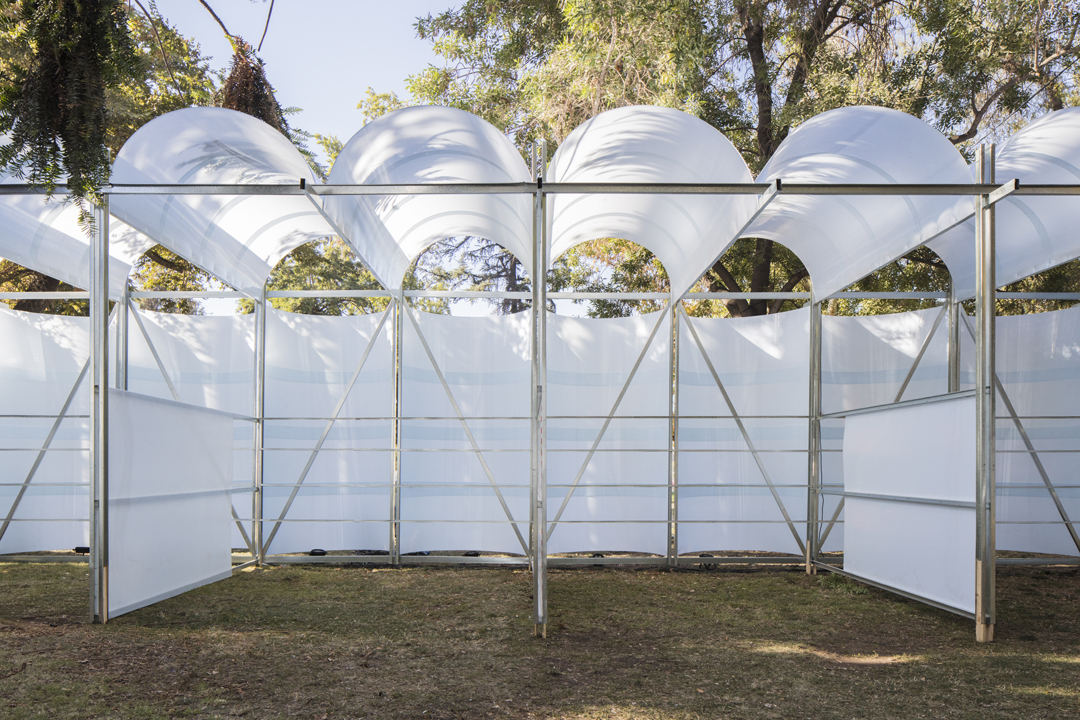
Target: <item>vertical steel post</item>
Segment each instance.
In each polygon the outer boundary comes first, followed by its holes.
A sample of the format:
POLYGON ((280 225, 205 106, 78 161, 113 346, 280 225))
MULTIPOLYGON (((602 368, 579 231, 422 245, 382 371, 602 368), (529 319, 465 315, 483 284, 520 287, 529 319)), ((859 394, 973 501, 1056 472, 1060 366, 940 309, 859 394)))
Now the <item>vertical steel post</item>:
MULTIPOLYGON (((536 293, 534 287, 530 319, 531 344, 530 369, 530 433, 529 506, 529 527, 528 550, 530 569, 535 573, 535 545, 537 518, 535 497, 537 490, 538 455, 537 446, 538 433, 536 425, 540 399, 536 389, 539 385, 539 361, 537 335, 538 319, 536 304, 536 293)), ((534 182, 538 182, 540 177, 540 142, 534 139, 530 154, 530 171, 534 182)), ((535 263, 537 239, 536 206, 534 197, 533 234, 533 260, 535 263)))
POLYGON ((400 564, 400 532, 401 510, 400 490, 402 471, 401 439, 402 435, 401 406, 402 395, 403 337, 405 302, 403 287, 392 300, 393 306, 393 348, 392 421, 391 436, 392 450, 392 469, 390 503, 389 546, 390 564, 395 565, 400 564))
POLYGON ((94 211, 95 231, 91 243, 91 267, 89 297, 90 331, 90 349, 89 372, 91 393, 89 462, 90 466, 90 548, 89 569, 90 621, 103 623, 108 621, 109 518, 108 505, 108 324, 109 313, 108 276, 108 244, 109 222, 108 197, 103 196, 94 211))
POLYGON ((115 388, 126 391, 128 387, 127 373, 128 369, 128 327, 130 302, 129 289, 125 287, 117 308, 116 350, 115 365, 115 388))
POLYGON ((673 294, 671 305, 671 334, 669 340, 669 364, 670 368, 669 387, 669 466, 668 489, 668 528, 667 561, 668 567, 677 565, 679 552, 678 537, 678 492, 679 410, 679 310, 681 303, 673 294))
POLYGON ((960 328, 961 324, 960 317, 961 308, 957 298, 955 283, 950 282, 949 298, 945 301, 949 303, 948 311, 948 379, 947 391, 951 393, 960 391, 960 368, 961 348, 960 341, 961 337, 960 328))
MULTIPOLYGON (((996 287, 994 233, 994 211, 986 195, 976 196, 976 321, 977 325, 976 354, 977 473, 976 478, 976 596, 975 600, 976 638, 978 642, 992 642, 995 622, 995 546, 994 515, 996 458, 995 345, 996 287)), ((982 183, 994 183, 994 149, 991 144, 988 154, 981 145, 976 158, 976 173, 982 183)))
POLYGON ((546 197, 543 189, 544 165, 547 156, 546 142, 541 141, 534 205, 534 271, 532 301, 533 322, 534 386, 533 414, 531 420, 533 440, 534 471, 532 503, 534 507, 531 514, 534 518, 531 542, 534 585, 534 634, 546 638, 547 614, 547 595, 546 428, 546 400, 547 278, 547 249, 546 197))
POLYGON ((807 520, 805 546, 805 568, 807 574, 816 574, 816 568, 814 564, 818 558, 818 512, 820 497, 820 481, 821 477, 820 458, 821 435, 820 430, 820 417, 822 410, 821 394, 822 324, 822 304, 811 292, 811 301, 809 340, 809 385, 808 412, 808 489, 807 520))
POLYGON ((259 298, 254 302, 254 400, 253 404, 254 426, 254 447, 252 527, 252 543, 256 550, 255 564, 261 566, 264 560, 267 548, 263 545, 264 485, 264 451, 265 405, 266 337, 266 323, 267 309, 266 286, 264 282, 259 298))

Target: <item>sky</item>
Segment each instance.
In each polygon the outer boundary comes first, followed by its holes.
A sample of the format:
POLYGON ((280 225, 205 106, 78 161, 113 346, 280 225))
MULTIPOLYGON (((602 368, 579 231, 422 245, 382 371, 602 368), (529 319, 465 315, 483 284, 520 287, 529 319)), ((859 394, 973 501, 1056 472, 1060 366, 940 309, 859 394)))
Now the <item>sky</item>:
MULTIPOLYGON (((363 115, 356 107, 370 86, 377 92, 393 91, 406 98, 405 79, 437 61, 429 42, 417 39, 414 26, 417 17, 443 12, 456 4, 455 0, 276 0, 260 56, 264 60, 268 78, 282 107, 301 107, 301 112, 288 118, 290 125, 312 133, 334 134, 345 143, 362 126, 363 115)), ((198 0, 157 0, 157 8, 165 19, 183 35, 197 42, 213 68, 226 69, 233 53, 221 29, 198 0)), ((268 0, 206 0, 233 35, 239 35, 254 46, 258 46, 271 4, 268 0)))

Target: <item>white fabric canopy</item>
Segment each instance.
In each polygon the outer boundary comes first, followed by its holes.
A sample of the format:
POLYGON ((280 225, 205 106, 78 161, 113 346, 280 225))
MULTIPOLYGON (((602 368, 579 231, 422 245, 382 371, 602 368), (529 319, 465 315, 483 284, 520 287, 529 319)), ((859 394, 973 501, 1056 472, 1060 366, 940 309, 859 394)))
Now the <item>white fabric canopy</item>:
MULTIPOLYGON (((823 299, 917 247, 963 217, 969 206, 950 196, 884 196, 794 195, 777 198, 743 236, 777 240, 797 254, 809 270, 816 298, 823 299)), ((931 183, 970 184, 971 180, 966 163, 954 146, 934 128, 909 114, 878 107, 849 107, 828 111, 805 122, 785 140, 759 175, 759 181, 783 180, 788 183, 852 183, 885 184, 931 183)))
MULTIPOLYGON (((1077 228, 1080 200, 1075 196, 1044 197, 1036 196, 1011 196, 996 205, 996 280, 999 287, 1076 258, 1080 256, 1080 232, 1077 228)), ((1080 184, 1080 108, 1070 108, 1048 114, 1021 129, 1002 147, 996 159, 995 180, 1001 183, 1018 178, 1022 184, 1080 184)), ((948 264, 960 298, 972 297, 975 292, 975 220, 970 220, 928 245, 948 264)), ((965 202, 967 213, 974 211, 974 199, 965 202)))
MULTIPOLYGON (((49 200, 45 194, 0 195, 0 257, 60 280, 77 288, 88 289, 90 280, 90 244, 86 233, 78 224, 78 206, 59 197, 49 200)), ((131 266, 140 255, 156 243, 118 220, 110 224, 109 294, 114 299, 121 297, 131 266)), ((22 184, 20 179, 0 174, 0 184, 22 184)))
MULTIPOLYGON (((274 265, 294 248, 317 238, 335 234, 307 197, 271 195, 114 195, 109 209, 115 216, 237 289, 256 297, 274 265)), ((170 112, 144 125, 122 147, 113 165, 113 184, 264 184, 297 185, 302 178, 310 184, 314 177, 302 156, 287 138, 263 122, 243 113, 219 108, 193 107, 170 112)))
MULTIPOLYGON (((644 183, 748 183, 753 181, 745 162, 730 141, 712 126, 688 114, 668 108, 635 105, 607 111, 582 124, 563 142, 551 161, 546 179, 551 182, 644 183)), ((660 259, 669 275, 673 293, 683 294, 735 238, 736 233, 755 207, 753 196, 651 195, 604 194, 598 195, 554 195, 549 201, 550 261, 578 243, 599 238, 622 238, 648 248, 660 259)))
MULTIPOLYGON (((398 110, 370 123, 353 136, 338 155, 328 181, 332 184, 492 183, 531 182, 530 172, 511 142, 492 125, 465 111, 435 106, 421 106, 398 110)), ((452 194, 405 196, 328 196, 324 206, 353 246, 386 288, 398 289, 411 262, 432 243, 448 237, 476 236, 495 241, 510 251, 528 268, 532 268, 532 196, 523 194, 498 195, 452 194)))

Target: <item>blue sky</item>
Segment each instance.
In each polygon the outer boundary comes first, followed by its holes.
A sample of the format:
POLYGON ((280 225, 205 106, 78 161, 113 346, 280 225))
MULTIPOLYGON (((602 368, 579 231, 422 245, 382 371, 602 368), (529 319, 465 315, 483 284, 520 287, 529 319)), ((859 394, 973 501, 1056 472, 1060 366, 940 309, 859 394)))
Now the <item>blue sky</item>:
MULTIPOLYGON (((289 118, 290 124, 312 133, 336 134, 344 143, 361 127, 362 113, 355 107, 370 86, 378 92, 393 91, 405 97, 405 78, 432 64, 438 64, 429 42, 416 38, 414 27, 416 17, 441 12, 457 4, 454 0, 275 0, 273 13, 260 56, 265 61, 268 77, 283 107, 302 107, 302 112, 289 118)), ((227 67, 232 51, 218 25, 198 0, 157 0, 158 11, 182 34, 196 41, 215 69, 227 67)), ((269 0, 207 0, 231 32, 257 47, 270 6, 269 0)))

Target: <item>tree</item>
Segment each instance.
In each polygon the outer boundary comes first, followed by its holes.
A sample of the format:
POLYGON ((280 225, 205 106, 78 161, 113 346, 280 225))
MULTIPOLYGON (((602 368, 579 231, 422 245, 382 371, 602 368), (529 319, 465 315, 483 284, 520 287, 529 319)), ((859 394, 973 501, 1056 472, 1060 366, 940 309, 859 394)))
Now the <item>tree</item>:
MULTIPOLYGON (((537 137, 546 137, 552 150, 571 129, 601 110, 628 104, 661 104, 692 112, 724 132, 735 143, 752 169, 760 170, 798 123, 831 108, 857 104, 876 104, 901 109, 934 124, 966 152, 978 141, 1007 134, 1031 117, 1075 97, 1080 14, 1072 3, 1031 0, 1003 3, 963 0, 593 0, 488 2, 468 0, 457 9, 419 20, 417 30, 447 62, 411 78, 409 88, 418 101, 453 105, 482 115, 524 146, 537 137)), ((790 252, 769 240, 741 240, 709 270, 700 288, 711 291, 778 291, 808 288, 805 268, 790 252)), ((663 290, 667 279, 662 270, 629 280, 649 259, 624 245, 590 249, 578 257, 605 258, 609 266, 586 282, 594 287, 598 277, 622 278, 632 286, 663 290)), ((928 250, 908 254, 902 264, 865 279, 866 287, 921 279, 938 288, 949 283, 944 267, 928 250)), ((723 303, 726 314, 744 316, 780 311, 782 303, 731 301, 723 303)), ((701 304, 694 312, 715 312, 711 304, 701 304)), ((605 312, 625 312, 625 306, 606 306, 605 312)))
MULTIPOLYGON (((194 104, 208 104, 212 102, 219 78, 209 67, 196 45, 179 34, 152 10, 148 12, 137 2, 137 9, 124 15, 134 48, 134 60, 125 74, 110 76, 102 96, 84 100, 88 104, 103 101, 105 160, 108 164, 125 140, 145 123, 163 113, 194 104)), ((23 16, 25 6, 9 2, 3 10, 4 23, 0 36, 0 72, 6 83, 14 83, 18 78, 27 76, 37 48, 29 39, 32 35, 23 16)), ((142 288, 174 287, 176 281, 189 290, 197 289, 210 276, 157 245, 137 262, 135 270, 136 284, 142 288)), ((53 291, 74 289, 56 279, 5 260, 0 260, 0 288, 11 291, 53 291)), ((10 303, 16 310, 64 314, 87 314, 87 301, 43 300, 18 300, 10 303)), ((157 301, 145 303, 157 309, 194 310, 195 302, 187 300, 176 303, 157 301)), ((65 160, 62 156, 49 172, 63 169, 65 160)), ((48 144, 51 130, 41 129, 43 142, 48 144)), ((25 168, 33 180, 33 163, 25 168)), ((39 179, 48 187, 48 176, 39 179)), ((107 163, 104 178, 108 177, 107 163)))
POLYGON ((137 55, 127 27, 127 15, 121 0, 101 0, 97 2, 65 2, 61 0, 42 0, 22 2, 11 0, 6 4, 15 11, 7 16, 12 39, 24 63, 12 63, 0 89, 0 132, 7 133, 7 142, 0 150, 0 164, 9 173, 43 187, 51 193, 62 176, 89 219, 89 212, 81 202, 95 197, 96 190, 109 180, 110 163, 106 142, 108 133, 107 90, 136 73, 137 55))

